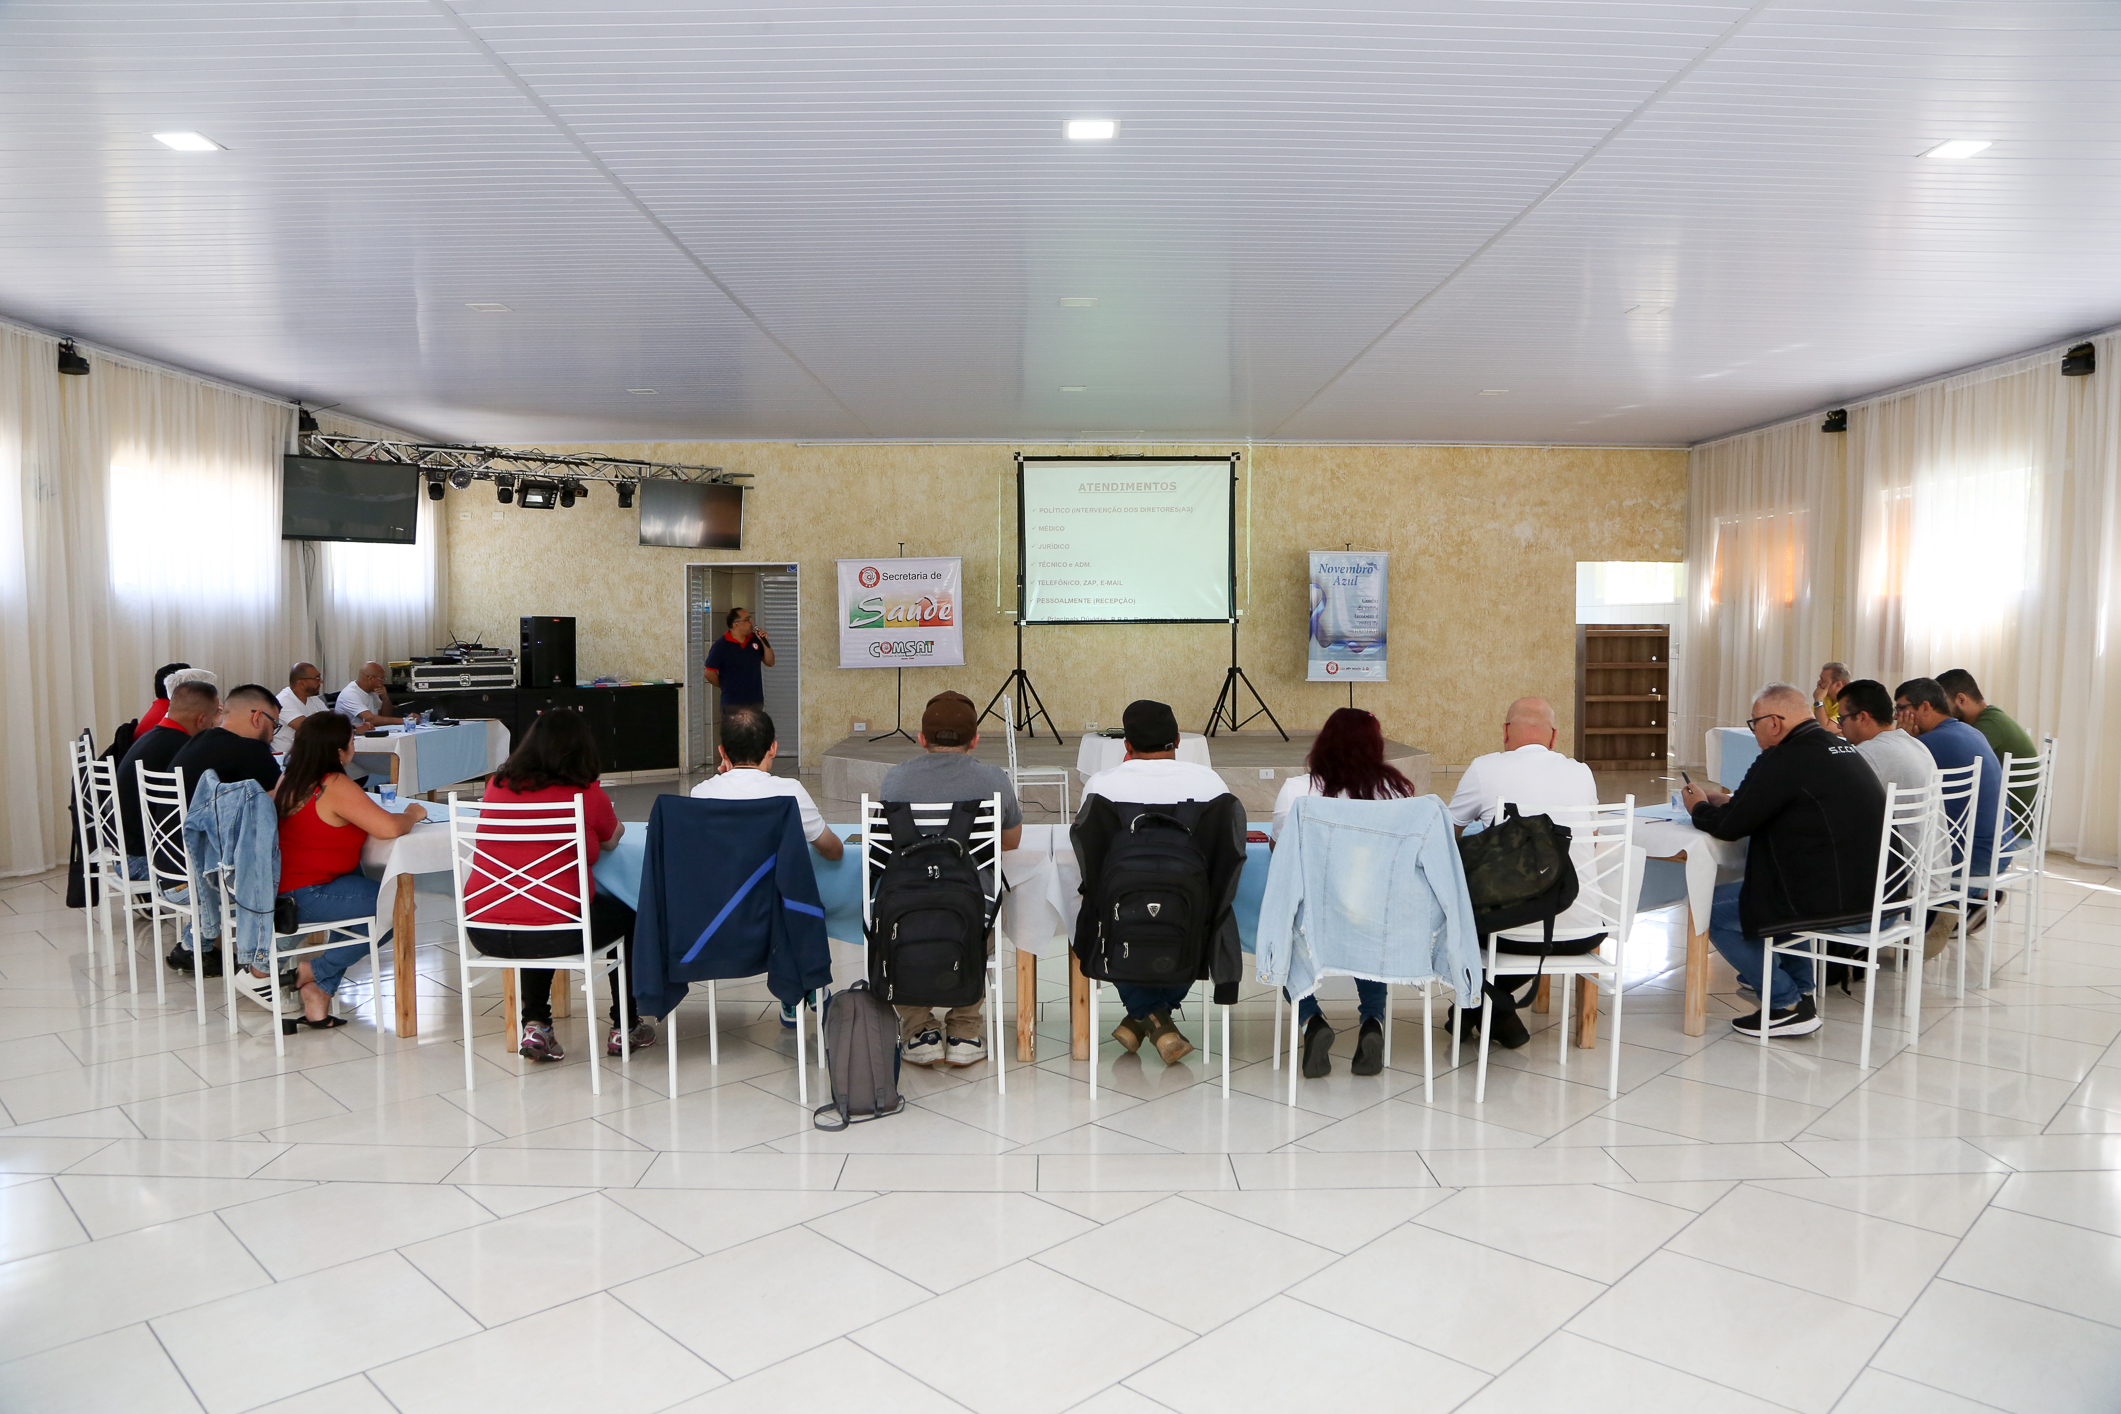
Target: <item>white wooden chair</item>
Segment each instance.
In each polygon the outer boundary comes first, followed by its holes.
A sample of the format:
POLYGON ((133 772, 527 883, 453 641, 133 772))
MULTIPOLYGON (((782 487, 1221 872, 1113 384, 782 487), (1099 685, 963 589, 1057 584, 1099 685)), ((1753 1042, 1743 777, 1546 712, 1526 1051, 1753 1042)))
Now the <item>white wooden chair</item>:
POLYGON ((1019 765, 1017 737, 1013 720, 1013 702, 1010 694, 1004 692, 1001 702, 1007 745, 1007 772, 1014 792, 1021 806, 1026 787, 1040 788, 1057 787, 1060 793, 1060 819, 1064 824, 1072 819, 1069 803, 1073 771, 1068 767, 1027 768, 1019 765))
MULTIPOLYGON (((475 1088, 472 1005, 473 969, 500 971, 534 969, 581 974, 592 1094, 601 1094, 599 1017, 594 988, 598 976, 616 973, 620 1010, 621 1062, 630 1066, 632 1015, 625 960, 617 941, 597 947, 591 938, 589 916, 593 886, 589 869, 583 801, 579 793, 566 803, 465 802, 453 791, 448 798, 453 886, 455 894, 467 1092, 475 1088), (473 928, 504 928, 514 933, 573 934, 580 942, 580 954, 520 958, 481 954, 469 932, 473 928), (557 917, 556 921, 531 926, 497 917, 499 909, 524 900, 557 917), (521 863, 499 857, 497 845, 510 854, 527 853, 535 856, 521 863)), ((517 1037, 506 1037, 512 1049, 517 1037)))
MULTIPOLYGON (((1623 1016, 1625 954, 1634 919, 1645 860, 1634 844, 1635 798, 1630 794, 1619 803, 1543 811, 1554 823, 1572 830, 1570 855, 1577 873, 1579 891, 1568 933, 1581 937, 1597 931, 1607 935, 1596 951, 1573 955, 1539 956, 1502 950, 1503 940, 1539 942, 1546 934, 1539 924, 1502 931, 1488 937, 1484 963, 1487 978, 1550 976, 1561 978, 1558 1033, 1559 1067, 1565 1072, 1569 1057, 1572 984, 1579 978, 1594 988, 1602 978, 1610 984, 1612 998, 1608 1097, 1617 1099, 1623 1016)), ((1482 1005, 1475 1102, 1484 1103, 1493 1012, 1482 1005)), ((1506 802, 1498 798, 1494 819, 1502 821, 1506 802)))
MULTIPOLYGON (((93 817, 103 859, 104 879, 108 886, 103 898, 104 920, 110 965, 114 973, 118 930, 125 930, 130 994, 138 995, 136 946, 133 925, 136 917, 152 918, 151 883, 129 877, 117 781, 118 761, 98 760, 90 763, 89 774, 93 817)), ((158 968, 163 964, 158 956, 151 963, 158 968)), ((151 952, 157 942, 151 936, 149 943, 151 952)), ((158 988, 162 985, 158 971, 158 988)))
POLYGON ((1969 910, 1972 891, 1970 881, 1974 862, 1972 845, 1982 764, 1977 760, 1962 768, 1940 769, 1936 785, 1935 847, 1930 856, 1929 912, 1953 912, 1957 919, 1957 997, 1963 1001, 1966 990, 1969 910))
POLYGON ((100 920, 104 932, 106 965, 115 968, 114 938, 110 926, 110 907, 115 892, 122 892, 125 867, 121 849, 114 860, 103 836, 94 778, 97 761, 92 739, 86 730, 70 744, 71 789, 73 794, 78 842, 82 858, 83 908, 86 947, 92 969, 97 963, 97 929, 100 920))
MULTIPOLYGON (((860 885, 865 935, 872 920, 874 887, 893 851, 892 834, 884 803, 864 793, 860 798, 860 885)), ((1001 884, 1001 802, 999 793, 981 801, 973 822, 970 858, 979 871, 990 916, 998 916, 1001 884)), ((1002 1019, 1001 950, 990 932, 985 984, 986 1046, 999 1093, 1006 1094, 1006 1059, 1002 1050, 1002 1019)), ((914 824, 924 829, 939 830, 948 823, 953 802, 912 803, 914 824)))
MULTIPOLYGON (((166 978, 161 955, 163 920, 189 925, 193 945, 195 994, 198 1025, 205 1025, 203 952, 196 881, 183 832, 188 812, 188 793, 181 770, 159 771, 143 766, 136 769, 136 785, 148 866, 144 903, 150 922, 150 958, 155 977, 158 1005, 166 1004, 166 978), (171 896, 181 894, 183 902, 171 896)), ((131 967, 134 956, 128 919, 128 960, 131 967)))
MULTIPOLYGON (((1762 970, 1772 970, 1774 956, 1805 957, 1813 963, 1815 986, 1823 998, 1826 966, 1834 963, 1863 970, 1866 976, 1859 1069, 1869 1069, 1877 977, 1883 950, 1900 953, 1904 988, 1903 1012, 1911 1037, 1918 1035, 1921 992, 1920 954, 1924 946, 1938 817, 1935 786, 1904 788, 1888 785, 1873 896, 1867 927, 1799 931, 1783 939, 1766 939, 1762 970), (1829 950, 1837 944, 1844 949, 1838 956, 1829 950)), ((1770 1028, 1761 1026, 1760 1045, 1771 1042, 1770 1028)), ((1762 1005, 1765 1015, 1769 990, 1763 977, 1762 1005)))
POLYGON ((2029 760, 2005 754, 2000 759, 2002 789, 1990 853, 1970 882, 1988 902, 1982 988, 1986 990, 1992 978, 1994 954, 2013 894, 2025 901, 2024 920, 2021 926, 2021 975, 2028 975, 2042 922, 2044 867, 2055 739, 2049 735, 2038 754, 2029 760))
MULTIPOLYGON (((1302 998, 1287 999, 1289 1019, 1288 1086, 1286 1104, 1295 1107, 1300 1063, 1301 1027, 1298 1020, 1302 998)), ((1434 1101, 1433 997, 1431 984, 1421 985, 1423 1008, 1424 1067, 1424 1095, 1426 1103, 1434 1101)), ((1277 993, 1273 998, 1272 1068, 1279 1069, 1281 1065, 1280 1037, 1283 998, 1277 993)), ((1392 1012, 1390 983, 1386 985, 1386 1008, 1383 1023, 1383 1064, 1389 1069, 1392 1056, 1392 1012)), ((1227 1026, 1228 1008, 1224 1008, 1225 1027, 1224 1044, 1224 1089, 1228 1090, 1229 1047, 1227 1026)))

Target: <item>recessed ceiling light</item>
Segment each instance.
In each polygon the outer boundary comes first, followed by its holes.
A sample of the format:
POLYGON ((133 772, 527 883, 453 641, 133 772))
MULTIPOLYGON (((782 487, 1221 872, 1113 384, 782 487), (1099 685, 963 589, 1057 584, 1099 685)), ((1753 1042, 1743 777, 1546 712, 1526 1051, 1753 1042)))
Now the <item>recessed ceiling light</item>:
POLYGON ((153 133, 155 140, 174 150, 199 152, 226 150, 222 145, 196 131, 153 133))
POLYGON ((1073 308, 1084 308, 1095 307, 1099 302, 1097 297, 1074 296, 1072 297, 1061 297, 1059 301, 1060 307, 1073 308))
POLYGON ((1105 141, 1116 137, 1117 121, 1102 119, 1075 119, 1064 122, 1064 133, 1066 138, 1073 141, 1105 141))
POLYGON ((477 312, 495 313, 504 312, 512 312, 511 307, 503 303, 486 301, 480 302, 468 302, 466 307, 477 312))
POLYGON ((1060 389, 1061 392, 1068 393, 1078 393, 1088 391, 1087 385, 1063 385, 1060 389))
POLYGON ((1479 391, 1478 396, 1489 397, 1506 395, 1510 390, 1502 389, 1484 389, 1479 391))
POLYGON ((657 395, 659 391, 658 389, 645 387, 637 387, 625 390, 630 394, 642 396, 657 395))
POLYGON ((1992 142, 1987 140, 1956 139, 1946 141, 1922 154, 1926 157, 1944 160, 1959 160, 1968 158, 1992 146, 1992 142))

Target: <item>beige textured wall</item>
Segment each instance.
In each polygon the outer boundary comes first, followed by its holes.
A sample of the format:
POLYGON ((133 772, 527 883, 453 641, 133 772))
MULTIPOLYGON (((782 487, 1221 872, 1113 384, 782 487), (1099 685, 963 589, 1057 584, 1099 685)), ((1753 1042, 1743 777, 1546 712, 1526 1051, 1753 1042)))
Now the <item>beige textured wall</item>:
MULTIPOLYGON (((1345 685, 1303 683, 1307 549, 1391 550, 1391 683, 1355 687, 1356 703, 1378 713, 1389 735, 1431 751, 1446 766, 1496 748, 1506 702, 1528 692, 1553 698, 1570 739, 1574 673, 1574 562, 1682 558, 1687 457, 1683 450, 1404 446, 1258 447, 1241 466, 1239 568, 1242 661, 1284 725, 1311 729, 1348 697, 1345 685)), ((709 560, 792 562, 802 565, 806 767, 857 718, 890 722, 892 674, 836 667, 833 560, 898 552, 963 556, 968 667, 907 670, 908 704, 954 686, 985 702, 1014 661, 1009 618, 996 605, 998 549, 1004 609, 1013 594, 1015 509, 1012 447, 668 443, 601 450, 754 472, 741 553, 639 548, 635 516, 600 487, 585 506, 536 514, 494 506, 489 486, 449 494, 452 628, 510 644, 521 613, 577 616, 579 673, 682 678, 684 565, 709 560)), ((1071 737, 1088 719, 1116 726, 1125 702, 1145 695, 1171 702, 1188 731, 1204 724, 1228 662, 1228 629, 1222 626, 1042 627, 1025 632, 1026 665, 1053 715, 1071 737)), ((1026 454, 1209 453, 1219 448, 1024 446, 1026 454)))

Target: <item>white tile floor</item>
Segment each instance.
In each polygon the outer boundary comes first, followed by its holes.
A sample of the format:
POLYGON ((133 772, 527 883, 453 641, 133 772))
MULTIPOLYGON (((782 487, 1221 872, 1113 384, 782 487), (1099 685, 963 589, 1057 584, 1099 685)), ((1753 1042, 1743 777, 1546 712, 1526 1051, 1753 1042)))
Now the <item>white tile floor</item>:
POLYGON ((792 1047, 757 989, 725 988, 723 1065, 686 1045, 673 1100, 659 1050, 589 1094, 580 1020, 561 1023, 573 1059, 535 1070, 506 1051, 493 994, 477 1008, 478 1089, 466 1092, 442 896, 421 896, 421 1037, 378 1033, 365 964, 352 975, 356 1026, 292 1038, 282 1061, 252 1008, 237 1039, 223 1031, 216 982, 203 1031, 181 978, 162 1009, 90 967, 54 877, 0 884, 0 1409, 455 1411, 520 1407, 681 1410, 1235 1411, 1358 1405, 1418 1411, 2113 1411, 2121 1401, 2121 882, 2058 859, 2049 940, 2029 979, 2006 957, 1995 986, 1960 1005, 1930 986, 1917 1048, 1882 1011, 1875 1070, 1856 1068, 1855 1003, 1834 993, 1821 1035, 1761 1051, 1724 1027, 1740 1006, 1719 966, 1707 1037, 1682 1035, 1677 911, 1647 917, 1632 962, 1619 1101, 1606 1098, 1604 1050, 1558 1065, 1549 1017, 1527 1051, 1498 1055, 1484 1106, 1459 1067, 1423 1101, 1418 1003, 1402 997, 1394 1071, 1360 1080, 1339 1069, 1285 1106, 1259 989, 1237 1010, 1231 1097, 1195 1062, 1171 1068, 1101 1049, 1099 1097, 1067 1053, 1059 966, 1043 977, 1042 1057, 997 1097, 983 1071, 907 1074, 908 1114, 833 1137, 794 1102, 792 1047))

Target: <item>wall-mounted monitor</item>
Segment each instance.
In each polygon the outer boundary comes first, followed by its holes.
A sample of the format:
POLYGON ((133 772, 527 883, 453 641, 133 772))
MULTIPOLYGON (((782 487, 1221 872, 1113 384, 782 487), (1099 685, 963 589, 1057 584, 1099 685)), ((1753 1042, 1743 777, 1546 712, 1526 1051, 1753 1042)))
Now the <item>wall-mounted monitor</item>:
POLYGON ((395 544, 413 544, 416 537, 422 474, 413 466, 357 460, 284 455, 282 539, 395 544))
POLYGON ((639 545, 660 547, 737 550, 742 548, 744 488, 738 485, 651 479, 640 482, 637 493, 639 513, 639 545))

